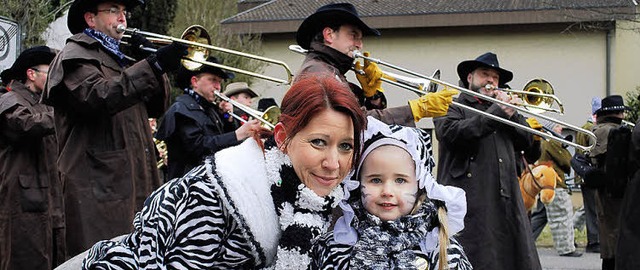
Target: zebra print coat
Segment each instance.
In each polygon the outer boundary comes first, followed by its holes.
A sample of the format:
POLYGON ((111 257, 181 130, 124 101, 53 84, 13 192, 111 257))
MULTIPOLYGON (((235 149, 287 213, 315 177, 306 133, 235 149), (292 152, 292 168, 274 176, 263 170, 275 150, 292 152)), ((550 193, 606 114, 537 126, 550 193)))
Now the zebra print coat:
POLYGON ((273 179, 268 179, 267 164, 264 153, 254 140, 249 139, 237 146, 216 153, 214 161, 207 160, 206 164, 195 168, 184 177, 170 181, 152 194, 146 201, 143 209, 136 217, 134 223, 134 232, 120 242, 104 241, 97 243, 90 251, 83 264, 83 269, 251 269, 262 268, 273 264, 276 254, 280 230, 270 190, 273 179))
MULTIPOLYGON (((350 260, 353 250, 353 245, 342 244, 338 243, 334 240, 333 232, 324 235, 318 239, 314 246, 312 258, 313 258, 310 269, 334 270, 337 269, 369 269, 364 266, 358 265, 351 265, 350 260)), ((448 260, 447 265, 449 270, 469 270, 473 269, 460 244, 452 237, 447 252, 447 256, 448 260)), ((416 269, 425 270, 434 270, 438 269, 439 259, 439 246, 433 251, 426 254, 421 252, 420 246, 415 246, 414 250, 417 259, 415 263, 416 269)))

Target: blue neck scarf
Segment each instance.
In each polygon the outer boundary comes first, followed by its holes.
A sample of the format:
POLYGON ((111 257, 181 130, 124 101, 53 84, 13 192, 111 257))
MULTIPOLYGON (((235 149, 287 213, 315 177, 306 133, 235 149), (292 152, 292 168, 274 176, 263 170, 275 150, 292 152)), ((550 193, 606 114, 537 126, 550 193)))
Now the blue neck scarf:
POLYGON ((128 61, 126 60, 125 56, 119 49, 120 41, 109 36, 99 31, 89 28, 84 29, 84 33, 98 41, 102 46, 104 48, 113 55, 116 56, 118 63, 123 67, 127 65, 128 61))
POLYGON ((207 105, 205 104, 209 102, 201 102, 204 101, 204 98, 197 93, 191 88, 187 87, 188 88, 183 89, 184 94, 191 96, 198 104, 203 105, 207 105))

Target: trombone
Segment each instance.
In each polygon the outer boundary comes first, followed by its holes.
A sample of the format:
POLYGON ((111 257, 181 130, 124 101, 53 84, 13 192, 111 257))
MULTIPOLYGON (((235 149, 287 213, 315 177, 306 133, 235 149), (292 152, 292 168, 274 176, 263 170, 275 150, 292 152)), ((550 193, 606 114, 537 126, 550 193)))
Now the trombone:
MULTIPOLYGON (((365 56, 357 50, 353 52, 355 58, 361 58, 417 77, 425 79, 442 86, 446 88, 452 88, 476 97, 482 99, 505 106, 510 107, 520 112, 532 115, 546 120, 552 122, 563 125, 564 127, 577 132, 582 132, 591 138, 592 145, 587 146, 583 146, 573 142, 560 138, 558 138, 551 134, 534 129, 528 126, 513 122, 495 115, 490 114, 466 105, 453 101, 452 104, 485 116, 507 125, 524 130, 549 140, 555 140, 567 145, 569 145, 586 152, 590 151, 595 146, 596 136, 591 132, 571 124, 562 122, 556 119, 537 113, 530 111, 525 108, 483 95, 470 90, 418 73, 396 65, 391 64, 375 58, 365 56)), ((383 77, 382 76, 381 80, 407 90, 411 86, 383 77)), ((420 92, 424 94, 429 93, 425 91, 420 92)), ((415 88, 410 90, 416 92, 415 88)))
MULTIPOLYGON (((218 91, 214 91, 215 95, 222 100, 231 104, 235 107, 245 112, 250 116, 262 122, 262 126, 268 128, 272 130, 278 122, 281 111, 277 106, 271 106, 267 108, 264 112, 261 112, 243 104, 231 99, 218 91)), ((226 112, 233 117, 244 123, 247 121, 232 112, 226 112)))
POLYGON ((563 114, 564 112, 564 108, 562 103, 554 94, 554 90, 551 84, 546 80, 538 78, 531 80, 525 85, 524 90, 515 90, 507 88, 494 88, 492 85, 488 84, 484 87, 488 90, 498 90, 513 93, 518 95, 526 102, 520 106, 522 106, 535 113, 541 113, 547 111, 563 114), (552 108, 553 102, 558 104, 559 109, 552 108), (541 104, 545 106, 538 106, 541 104))
MULTIPOLYGON (((183 58, 182 65, 191 70, 197 70, 203 65, 207 65, 234 72, 286 85, 292 84, 293 74, 290 68, 285 62, 256 55, 219 47, 211 45, 210 37, 205 28, 199 25, 192 25, 185 30, 180 38, 176 38, 169 36, 143 31, 136 28, 127 28, 121 24, 115 29, 120 33, 127 33, 123 38, 129 38, 134 34, 139 34, 148 38, 149 42, 161 44, 168 44, 172 42, 178 42, 188 46, 189 54, 183 58), (246 70, 207 61, 210 50, 221 52, 281 66, 287 74, 286 79, 272 77, 246 70)), ((155 52, 155 48, 142 47, 145 50, 155 52)), ((126 41, 122 44, 127 44, 126 41)))

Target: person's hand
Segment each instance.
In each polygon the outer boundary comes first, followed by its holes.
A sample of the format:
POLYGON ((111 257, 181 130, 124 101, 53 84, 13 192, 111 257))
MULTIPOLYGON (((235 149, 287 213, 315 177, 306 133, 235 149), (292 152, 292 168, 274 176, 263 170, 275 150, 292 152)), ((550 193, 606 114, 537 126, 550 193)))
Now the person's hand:
MULTIPOLYGON (((531 118, 527 118, 526 121, 531 128, 535 129, 540 131, 541 130, 543 126, 540 124, 536 118, 530 117, 531 118)), ((534 140, 538 141, 541 140, 541 137, 537 135, 533 135, 534 140)))
MULTIPOLYGON (((382 83, 381 79, 384 75, 376 63, 371 62, 365 59, 364 62, 364 68, 358 60, 355 64, 356 75, 357 81, 359 81, 364 92, 365 97, 370 97, 376 94, 377 91, 384 92, 382 88, 382 83), (363 71, 365 74, 359 74, 361 73, 357 71, 363 71)), ((363 52, 364 56, 368 57, 370 52, 363 52)))
POLYGON ((139 59, 144 59, 153 53, 143 48, 154 48, 153 44, 145 37, 137 33, 136 33, 131 36, 130 41, 129 41, 134 54, 134 58, 139 59))
MULTIPOLYGON (((177 42, 173 42, 170 44, 162 47, 157 50, 155 54, 155 61, 163 73, 177 70, 181 64, 180 62, 183 56, 188 55, 187 46, 181 43, 177 42)), ((153 55, 147 58, 150 62, 154 62, 153 55)), ((151 64, 154 65, 154 63, 151 64)))
POLYGON ((261 129, 261 122, 255 119, 253 119, 248 121, 243 124, 235 131, 236 137, 239 141, 240 141, 253 136, 261 129))
MULTIPOLYGON (((501 101, 511 104, 518 105, 522 103, 522 101, 519 97, 512 95, 509 94, 503 91, 496 91, 496 95, 495 98, 501 101)), ((507 114, 509 118, 513 116, 516 110, 516 109, 512 107, 499 104, 500 108, 507 114)))
POLYGON ((449 106, 453 100, 453 96, 458 94, 460 92, 456 90, 445 89, 434 93, 428 93, 424 95, 417 99, 411 100, 409 102, 414 118, 416 122, 425 117, 433 117, 442 116, 446 114, 448 110, 449 106))

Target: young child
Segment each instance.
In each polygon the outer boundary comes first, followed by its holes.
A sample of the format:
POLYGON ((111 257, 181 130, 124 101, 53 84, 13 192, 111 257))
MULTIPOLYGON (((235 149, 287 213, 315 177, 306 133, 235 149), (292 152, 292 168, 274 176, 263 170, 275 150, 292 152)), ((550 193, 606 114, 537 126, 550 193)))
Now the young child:
POLYGON ((389 126, 369 116, 367 129, 364 135, 365 142, 360 163, 352 178, 344 181, 345 196, 340 205, 344 215, 338 219, 333 232, 325 234, 315 242, 312 252, 311 269, 473 269, 462 248, 451 236, 464 229, 464 217, 466 213, 466 197, 462 189, 437 184, 431 173, 434 162, 432 157, 430 136, 418 129, 398 126, 389 126))

